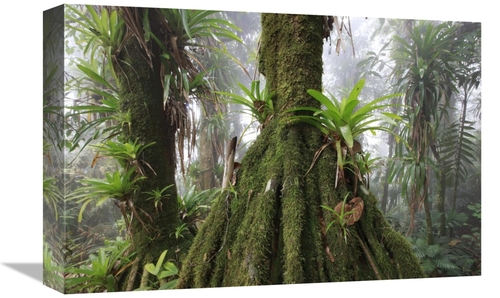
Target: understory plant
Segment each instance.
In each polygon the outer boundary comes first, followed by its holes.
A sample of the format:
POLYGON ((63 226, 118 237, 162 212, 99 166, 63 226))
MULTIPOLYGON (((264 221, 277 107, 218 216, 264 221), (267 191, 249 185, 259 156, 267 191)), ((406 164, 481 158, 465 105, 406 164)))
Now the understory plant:
POLYGON ((164 260, 168 251, 166 249, 160 256, 155 264, 151 263, 146 264, 144 268, 143 278, 142 279, 140 288, 135 290, 152 290, 156 289, 160 290, 167 289, 175 289, 178 281, 178 274, 179 272, 177 266, 172 262, 168 261, 164 262, 164 260), (157 281, 151 282, 148 278, 149 273, 150 274, 157 277, 157 281))
POLYGON ((44 240, 43 247, 44 245, 43 254, 43 284, 51 288, 59 290, 64 290, 64 280, 63 276, 64 270, 63 266, 59 265, 56 261, 53 256, 52 250, 50 248, 48 243, 44 240))
POLYGON ((444 245, 438 244, 428 245, 425 238, 407 237, 412 246, 413 251, 420 260, 423 270, 429 277, 444 276, 457 276, 462 275, 460 267, 455 264, 457 257, 449 251, 451 250, 444 245))
POLYGON ((208 213, 210 209, 210 203, 214 198, 217 188, 198 191, 194 185, 192 185, 183 196, 178 195, 178 203, 182 222, 184 223, 186 227, 193 235, 197 234, 199 228, 203 222, 208 213))
POLYGON ((109 292, 114 292, 119 290, 117 286, 117 278, 129 267, 134 263, 133 258, 135 253, 130 251, 132 242, 118 238, 117 240, 105 242, 105 246, 100 248, 96 254, 91 254, 86 263, 77 267, 71 267, 67 269, 69 276, 66 280, 66 287, 70 293, 80 293, 84 290, 89 293, 106 291, 109 292))
POLYGON ((63 196, 55 183, 57 182, 57 179, 53 177, 46 177, 44 172, 43 177, 43 195, 45 204, 54 212, 54 216, 56 221, 57 221, 59 217, 58 208, 58 204, 63 200, 63 196))
MULTIPOLYGON (((427 230, 424 211, 415 212, 415 220, 417 224, 415 228, 415 232, 412 236, 407 238, 411 245, 414 253, 419 259, 422 267, 427 276, 431 277, 458 276, 473 276, 481 274, 481 260, 480 231, 478 227, 468 224, 469 220, 468 216, 464 213, 459 213, 452 211, 446 212, 447 225, 454 228, 455 234, 450 237, 449 235, 439 236, 439 223, 436 219, 440 216, 439 212, 432 212, 433 222, 432 230, 435 232, 435 243, 430 245, 426 243, 426 232, 427 230)), ((405 210, 397 208, 393 208, 387 216, 388 220, 395 229, 403 234, 407 229, 410 221, 410 216, 405 210)))

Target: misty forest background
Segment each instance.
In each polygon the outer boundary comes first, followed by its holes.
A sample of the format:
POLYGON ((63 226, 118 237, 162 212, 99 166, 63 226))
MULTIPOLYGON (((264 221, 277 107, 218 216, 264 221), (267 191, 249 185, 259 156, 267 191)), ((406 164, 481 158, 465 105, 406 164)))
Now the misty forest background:
MULTIPOLYGON (((119 72, 128 65, 120 61, 121 39, 132 31, 146 42, 136 47, 143 49, 156 42, 163 29, 148 28, 145 21, 134 28, 130 11, 94 6, 66 6, 64 25, 54 29, 44 22, 44 284, 66 293, 107 292, 125 290, 171 289, 182 286, 183 262, 195 237, 202 229, 212 209, 230 195, 236 197, 240 166, 247 152, 279 113, 259 67, 261 44, 261 14, 238 12, 200 12, 164 8, 162 14, 181 47, 169 48, 167 42, 160 57, 162 77, 161 103, 172 122, 162 138, 168 139, 164 146, 170 148, 175 174, 168 184, 147 184, 148 177, 162 175, 155 165, 145 157, 155 144, 138 142, 139 132, 127 105, 134 96, 123 91, 125 83, 133 85, 132 79, 119 72), (157 246, 154 259, 137 249, 137 243, 160 241, 150 234, 144 239, 139 230, 149 225, 151 220, 170 227, 171 248, 157 246), (234 163, 228 164, 231 148, 227 146, 236 137, 234 163), (64 32, 63 42, 52 35, 56 29, 64 32), (52 61, 64 60, 64 69, 53 67, 52 61), (163 222, 173 209, 175 219, 163 222), (140 191, 143 204, 137 202, 140 191)), ((355 174, 345 177, 334 168, 330 177, 318 178, 359 183, 359 192, 376 197, 376 205, 389 225, 407 240, 426 277, 481 276, 481 23, 386 19, 335 16, 326 18, 323 51, 322 95, 339 100, 356 96, 356 110, 392 93, 373 116, 382 121, 371 124, 374 129, 342 136, 343 151, 336 151, 335 137, 325 135, 325 144, 331 144, 333 155, 345 157, 345 166, 355 174), (349 147, 349 135, 356 140, 349 147), (353 95, 358 86, 362 92, 353 95)), ((354 224, 340 221, 344 215, 331 205, 322 209, 335 215, 324 225, 338 229, 341 241, 354 238, 354 224)), ((367 257, 365 265, 376 273, 364 277, 376 279, 381 276, 367 257)), ((238 258, 227 250, 227 259, 238 258)), ((125 54, 133 61, 132 50, 125 54)), ((309 160, 305 168, 315 167, 309 160)))

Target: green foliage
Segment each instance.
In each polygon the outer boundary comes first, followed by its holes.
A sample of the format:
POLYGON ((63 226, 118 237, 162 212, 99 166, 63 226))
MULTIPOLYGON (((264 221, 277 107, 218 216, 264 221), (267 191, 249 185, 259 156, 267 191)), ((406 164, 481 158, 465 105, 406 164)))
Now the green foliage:
MULTIPOLYGON (((62 72, 57 63, 52 65, 53 61, 48 65, 44 65, 43 96, 43 132, 44 154, 48 152, 49 144, 58 150, 62 150, 64 142, 61 126, 63 118, 63 107, 62 107, 60 95, 58 94, 63 87, 63 81, 62 72)), ((46 43, 48 37, 44 35, 44 49, 47 47, 52 47, 57 44, 59 44, 59 41, 54 41, 46 43)), ((51 60, 58 60, 55 58, 44 57, 44 59, 51 60)), ((43 34, 50 35, 53 32, 43 34)), ((56 28, 52 31, 56 33, 56 28)), ((47 54, 45 50, 43 55, 47 54)))
POLYGON ((123 164, 124 168, 127 162, 132 162, 138 159, 138 157, 144 149, 154 144, 155 142, 144 145, 137 144, 137 139, 135 142, 131 142, 123 143, 119 142, 109 141, 103 144, 94 145, 93 147, 104 153, 104 157, 105 156, 111 157, 116 159, 123 164))
POLYGON ((455 210, 451 210, 447 212, 446 213, 446 218, 448 227, 453 228, 458 228, 463 226, 466 221, 467 221, 468 217, 465 213, 460 213, 455 210))
POLYGON ((343 233, 343 236, 346 243, 347 243, 348 223, 350 219, 349 216, 355 212, 354 210, 348 211, 346 213, 346 209, 345 207, 347 203, 347 199, 349 194, 346 194, 343 201, 342 200, 342 205, 339 212, 327 206, 323 205, 321 205, 322 208, 329 211, 333 213, 334 217, 334 220, 329 223, 328 224, 326 230, 327 231, 335 224, 339 225, 343 233))
POLYGON ((184 237, 183 233, 188 230, 187 225, 188 224, 184 223, 179 226, 178 226, 173 234, 177 240, 184 237))
MULTIPOLYGON (((217 13, 216 11, 189 10, 177 9, 160 9, 161 12, 170 23, 174 35, 183 40, 193 39, 203 37, 212 37, 216 39, 228 39, 241 42, 241 39, 232 32, 237 31, 241 31, 241 29, 225 19, 209 17, 217 13)), ((148 34, 148 30, 146 28, 146 34, 148 34)))
POLYGON ((59 290, 64 290, 64 277, 63 279, 64 268, 56 263, 53 257, 53 253, 48 244, 44 240, 43 261, 43 284, 51 288, 59 290))
POLYGON ((459 241, 455 247, 459 252, 461 256, 465 256, 458 261, 460 261, 460 265, 463 269, 464 275, 476 275, 481 274, 481 231, 480 227, 472 227, 470 230, 470 234, 465 234, 461 236, 463 241, 459 241))
POLYGON ((207 120, 205 129, 208 137, 212 142, 215 142, 218 138, 222 137, 222 139, 227 139, 229 138, 228 134, 228 130, 226 126, 226 121, 224 117, 224 114, 220 112, 215 113, 217 114, 210 115, 210 116, 207 120))
MULTIPOLYGON (((436 239, 434 244, 428 245, 426 241, 426 224, 424 211, 419 211, 414 214, 416 225, 414 235, 408 238, 412 244, 413 251, 420 260, 422 266, 426 274, 431 277, 438 276, 470 276, 480 274, 481 260, 481 234, 479 228, 469 224, 469 217, 464 213, 460 213, 449 211, 446 214, 446 222, 449 227, 453 227, 455 236, 451 238, 448 236, 443 236, 436 239)), ((407 231, 411 217, 403 206, 400 205, 390 210, 385 216, 393 228, 401 233, 407 231)), ((439 230, 439 212, 432 212, 432 220, 433 224, 432 229, 436 234, 439 230)))
POLYGON ((359 173, 364 179, 363 184, 359 186, 364 193, 368 193, 370 188, 370 183, 371 175, 373 171, 381 168, 383 163, 382 157, 372 157, 372 155, 369 151, 365 153, 355 154, 355 162, 351 164, 359 169, 359 173))
MULTIPOLYGON (((409 125, 402 129, 401 136, 408 141, 411 149, 398 147, 397 152, 401 158, 405 153, 405 149, 412 152, 408 153, 404 158, 408 161, 407 166, 413 166, 411 170, 416 179, 426 176, 418 173, 424 173, 421 168, 432 166, 431 161, 428 157, 430 145, 434 142, 440 118, 439 108, 443 100, 446 107, 449 97, 450 91, 456 91, 453 80, 453 71, 452 64, 458 57, 450 52, 454 44, 457 27, 450 22, 446 22, 436 25, 427 21, 421 21, 416 24, 409 33, 408 40, 399 36, 394 37, 396 47, 392 57, 395 65, 391 76, 396 79, 396 85, 405 91, 405 101, 408 106, 404 116, 409 125)), ((424 180, 414 183, 421 188, 424 180)))
POLYGON ((425 181, 428 169, 432 169, 437 172, 438 170, 437 166, 434 161, 430 156, 425 156, 421 157, 416 151, 410 151, 403 155, 392 159, 390 163, 389 175, 387 181, 391 183, 396 182, 401 185, 401 194, 404 198, 408 196, 412 193, 419 193, 425 186, 425 181), (421 158, 421 162, 416 162, 417 158, 421 158))
POLYGON ((89 68, 92 66, 77 65, 78 69, 82 71, 83 78, 90 81, 90 86, 83 86, 79 83, 76 87, 79 92, 87 92, 91 98, 97 97, 98 100, 91 101, 86 104, 65 107, 71 111, 65 116, 69 120, 74 119, 73 123, 69 122, 72 129, 70 137, 66 141, 66 146, 71 152, 80 146, 80 152, 90 143, 104 136, 109 139, 119 134, 126 125, 130 130, 131 121, 129 113, 120 111, 120 103, 117 89, 112 85, 95 69, 89 68))
POLYGON ((293 120, 299 120, 314 125, 326 135, 343 142, 351 149, 354 144, 354 139, 365 131, 369 131, 374 134, 378 130, 387 132, 393 134, 393 131, 377 122, 384 122, 395 125, 397 121, 401 121, 400 117, 392 113, 382 112, 375 114, 374 111, 380 111, 387 107, 394 106, 393 104, 378 104, 385 100, 394 97, 400 96, 403 94, 392 94, 375 99, 357 108, 361 102, 358 98, 361 91, 365 83, 365 79, 361 79, 354 87, 351 91, 348 97, 338 101, 333 95, 330 99, 317 90, 308 90, 308 93, 323 105, 326 109, 320 109, 308 107, 300 107, 289 111, 310 111, 314 113, 312 116, 306 115, 302 115, 294 116, 293 120))
POLYGON ((299 107, 287 111, 292 112, 308 112, 313 114, 295 115, 291 117, 291 121, 298 121, 310 124, 320 130, 325 136, 329 138, 329 143, 323 146, 316 155, 316 159, 323 149, 331 143, 334 147, 337 153, 337 166, 341 171, 346 161, 345 155, 342 151, 342 147, 346 146, 349 151, 351 157, 354 158, 353 148, 356 138, 366 131, 370 131, 373 135, 378 131, 384 131, 394 135, 398 141, 399 137, 391 129, 383 124, 390 124, 395 125, 397 121, 401 121, 400 116, 387 112, 383 112, 383 109, 395 105, 391 104, 381 104, 381 102, 392 97, 401 96, 401 94, 392 94, 375 99, 359 107, 357 106, 362 102, 358 98, 365 83, 365 79, 361 79, 354 87, 347 98, 343 98, 340 102, 332 95, 330 99, 320 92, 315 90, 308 90, 308 93, 320 103, 322 104, 324 108, 305 107, 299 107), (380 113, 373 113, 378 110, 380 113))
MULTIPOLYGON (((450 63, 459 60, 459 57, 450 55, 450 51, 453 47, 457 27, 452 25, 452 22, 446 22, 436 25, 429 21, 420 21, 409 31, 408 42, 405 38, 398 36, 393 37, 396 43, 396 51, 394 58, 396 65, 393 74, 399 78, 398 85, 405 86, 409 86, 408 93, 408 99, 413 98, 413 94, 418 95, 417 99, 421 102, 425 100, 432 104, 427 109, 437 106, 437 102, 439 101, 438 94, 446 93, 445 86, 449 86, 453 83, 447 80, 447 74, 451 74, 452 70, 450 63), (436 94, 431 99, 426 95, 427 91, 436 94), (416 84, 407 84, 412 81, 416 84)), ((435 111, 429 110, 430 113, 435 111)), ((423 104, 419 104, 422 108, 423 104)))
POLYGON ((178 196, 178 201, 179 207, 181 214, 181 219, 195 234, 198 229, 198 225, 202 223, 210 208, 210 202, 213 198, 215 190, 208 189, 210 190, 197 191, 195 186, 193 184, 187 191, 183 196, 178 196))
POLYGON ((448 274, 453 275, 459 275, 459 267, 453 263, 453 257, 447 253, 445 249, 439 244, 429 245, 426 244, 426 240, 423 238, 413 238, 409 237, 408 239, 412 246, 413 251, 420 261, 423 269, 426 274, 431 277, 435 276, 439 276, 448 274))
POLYGON ((481 203, 474 203, 476 204, 471 204, 467 206, 469 210, 473 211, 472 216, 476 218, 481 219, 481 203))
POLYGON ((370 174, 374 169, 381 168, 383 161, 382 157, 372 157, 372 154, 369 152, 365 152, 367 153, 356 155, 355 154, 356 160, 356 164, 357 164, 360 171, 360 174, 363 176, 370 174))
POLYGON ((167 250, 165 250, 159 257, 159 258, 156 265, 149 263, 145 265, 145 269, 150 273, 156 276, 157 275, 159 274, 162 265, 167 252, 167 250))
MULTIPOLYGON (((157 261, 156 265, 152 263, 145 264, 145 269, 151 274, 157 277, 159 281, 160 285, 157 290, 170 289, 175 289, 178 281, 178 278, 167 280, 170 277, 178 276, 179 272, 177 266, 173 263, 169 261, 164 263, 164 259, 167 253, 166 249, 160 256, 157 261)), ((136 290, 148 290, 153 289, 150 287, 143 287, 136 290)))
POLYGON ((124 22, 116 10, 108 11, 105 7, 98 12, 90 5, 85 5, 86 11, 82 12, 77 8, 67 4, 68 12, 65 17, 70 21, 79 25, 68 25, 69 28, 81 33, 80 41, 87 45, 84 50, 84 55, 89 55, 91 62, 97 56, 96 51, 100 50, 104 53, 108 60, 108 66, 116 79, 113 63, 122 47, 122 42, 124 38, 125 30, 124 22))
POLYGON ((91 254, 89 257, 89 264, 82 265, 77 268, 73 267, 66 270, 74 275, 66 279, 66 285, 69 291, 73 293, 80 293, 83 289, 90 293, 106 291, 111 292, 118 291, 117 284, 117 276, 132 264, 133 253, 129 254, 128 252, 131 246, 129 241, 119 239, 115 241, 106 241, 104 246, 97 251, 97 255, 91 254))
POLYGON ((155 144, 155 142, 152 142, 145 145, 138 144, 137 138, 134 142, 129 141, 127 142, 122 142, 108 141, 104 143, 100 144, 92 145, 92 147, 96 148, 99 152, 103 153, 103 156, 114 158, 124 169, 128 169, 131 166, 135 166, 140 173, 144 176, 144 172, 140 163, 144 163, 149 166, 147 163, 139 158, 145 149, 155 144))
POLYGON ((479 159, 477 152, 480 150, 480 140, 473 133, 477 130, 473 127, 473 123, 465 121, 462 126, 458 121, 446 126, 442 126, 438 131, 438 141, 437 150, 444 165, 443 172, 449 185, 453 185, 456 179, 458 183, 465 183, 471 168, 474 168, 479 159))
POLYGON ((429 277, 446 276, 459 276, 476 275, 480 270, 480 253, 478 256, 472 247, 461 241, 456 239, 451 240, 447 237, 444 237, 437 239, 437 243, 432 245, 427 245, 425 238, 411 237, 407 237, 412 246, 412 249, 415 254, 420 260, 423 270, 429 277))
POLYGON ((58 212, 58 203, 62 202, 63 197, 59 189, 55 183, 57 182, 57 179, 53 177, 46 177, 44 172, 43 183, 43 195, 45 204, 51 209, 55 216, 55 220, 57 221, 59 217, 58 212))
POLYGON ((243 93, 243 96, 234 93, 224 92, 218 92, 219 94, 227 96, 229 103, 241 105, 245 108, 240 112, 249 115, 259 123, 260 123, 261 127, 265 127, 273 117, 275 111, 273 101, 274 92, 269 92, 266 84, 262 90, 260 89, 260 81, 252 81, 250 90, 241 83, 237 83, 243 93))
MULTIPOLYGON (((144 10, 143 16, 143 26, 144 32, 137 32, 138 36, 143 37, 145 43, 152 39, 159 45, 162 51, 161 59, 165 67, 170 73, 165 73, 165 99, 170 98, 176 100, 181 100, 190 101, 189 96, 190 91, 205 84, 204 76, 203 72, 196 73, 191 71, 196 69, 191 65, 192 61, 187 51, 179 51, 180 48, 195 47, 205 47, 215 51, 221 51, 217 48, 201 44, 200 41, 204 38, 212 38, 219 42, 221 38, 241 42, 241 39, 233 32, 242 30, 225 19, 214 17, 209 17, 216 15, 216 11, 189 10, 177 9, 166 9, 160 8, 159 11, 164 16, 167 21, 167 29, 176 38, 173 40, 163 41, 160 36, 155 36, 150 27, 149 14, 149 10, 144 10), (171 50, 165 45, 169 43, 173 43, 178 46, 171 50)), ((227 52, 223 51, 221 52, 227 54, 227 52)))
POLYGON ((165 187, 161 190, 157 189, 151 191, 147 191, 143 193, 149 195, 149 197, 145 200, 153 200, 154 202, 155 207, 158 211, 158 207, 160 207, 160 211, 162 209, 162 205, 161 200, 169 196, 169 194, 167 194, 163 193, 175 185, 172 184, 165 187))
POLYGON ((96 206, 100 206, 109 199, 113 198, 120 201, 125 200, 138 188, 137 182, 146 178, 143 176, 135 177, 136 167, 132 166, 128 170, 116 171, 113 173, 106 173, 105 179, 97 179, 91 178, 82 180, 84 186, 78 189, 71 195, 71 199, 76 200, 77 203, 83 203, 80 210, 78 218, 79 223, 82 219, 83 213, 86 207, 90 203, 95 202, 96 206))

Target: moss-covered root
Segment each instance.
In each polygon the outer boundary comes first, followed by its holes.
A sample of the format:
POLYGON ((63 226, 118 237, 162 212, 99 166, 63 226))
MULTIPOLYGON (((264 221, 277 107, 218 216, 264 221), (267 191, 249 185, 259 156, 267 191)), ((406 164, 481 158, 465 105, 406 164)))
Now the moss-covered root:
POLYGON ((383 216, 382 212, 377 207, 377 200, 371 195, 365 197, 365 213, 359 223, 357 231, 361 235, 359 241, 365 243, 372 258, 372 267, 379 270, 379 274, 382 279, 420 278, 425 276, 418 259, 412 251, 410 244, 405 237, 391 228, 383 216))
POLYGON ((421 266, 420 266, 418 258, 413 254, 410 244, 402 235, 395 231, 391 229, 386 229, 382 236, 390 256, 392 256, 395 264, 398 275, 398 278, 421 278, 426 276, 421 266))
POLYGON ((307 89, 321 90, 322 59, 322 17, 313 16, 263 14, 260 69, 265 70, 268 86, 275 92, 276 115, 249 149, 242 162, 234 192, 220 197, 197 235, 181 270, 179 288, 198 287, 235 286, 336 281, 421 277, 421 270, 405 239, 390 229, 376 206, 376 200, 370 196, 362 197, 365 201, 365 210, 360 220, 352 226, 346 227, 334 223, 327 232, 325 227, 337 219, 331 212, 326 212, 321 205, 333 208, 347 196, 352 200, 352 186, 339 183, 339 188, 335 188, 336 158, 333 148, 325 149, 310 172, 306 175, 315 154, 322 145, 323 136, 311 126, 289 122, 290 114, 285 110, 300 106, 314 106, 318 103, 307 95, 307 89))
POLYGON ((212 210, 195 238, 183 263, 179 278, 178 288, 196 288, 221 286, 221 270, 216 268, 221 268, 218 264, 223 263, 224 269, 226 259, 224 253, 228 244, 227 239, 228 235, 229 213, 229 202, 231 199, 231 195, 226 193, 221 195, 212 207, 212 210))

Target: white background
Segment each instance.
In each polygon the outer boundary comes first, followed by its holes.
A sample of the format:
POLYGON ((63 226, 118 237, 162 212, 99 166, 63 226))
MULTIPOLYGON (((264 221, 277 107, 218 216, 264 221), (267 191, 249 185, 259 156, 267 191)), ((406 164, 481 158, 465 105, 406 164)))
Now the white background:
MULTIPOLYGON (((439 278, 420 280, 352 282, 290 286, 269 286, 242 288, 181 290, 142 293, 92 294, 107 297, 188 297, 208 296, 233 297, 309 295, 331 297, 338 295, 386 297, 437 297, 443 295, 450 297, 493 297, 498 294, 499 258, 496 247, 499 228, 497 211, 499 198, 496 166, 500 165, 495 146, 498 135, 494 122, 498 117, 498 92, 494 91, 497 86, 498 57, 498 10, 492 1, 389 1, 385 0, 373 1, 331 1, 306 0, 301 4, 284 1, 280 4, 270 4, 278 1, 186 1, 126 1, 65 2, 71 4, 96 4, 225 10, 311 14, 468 21, 482 22, 483 48, 483 106, 482 179, 483 183, 482 202, 482 253, 482 277, 439 278)), ((10 297, 16 295, 42 297, 58 297, 62 295, 42 285, 42 178, 42 12, 62 3, 54 1, 7 1, 2 6, 0 72, 1 76, 0 109, 1 186, 2 194, 0 201, 0 297, 10 297), (23 273, 11 267, 20 268, 24 264, 30 268, 39 268, 23 273)))

